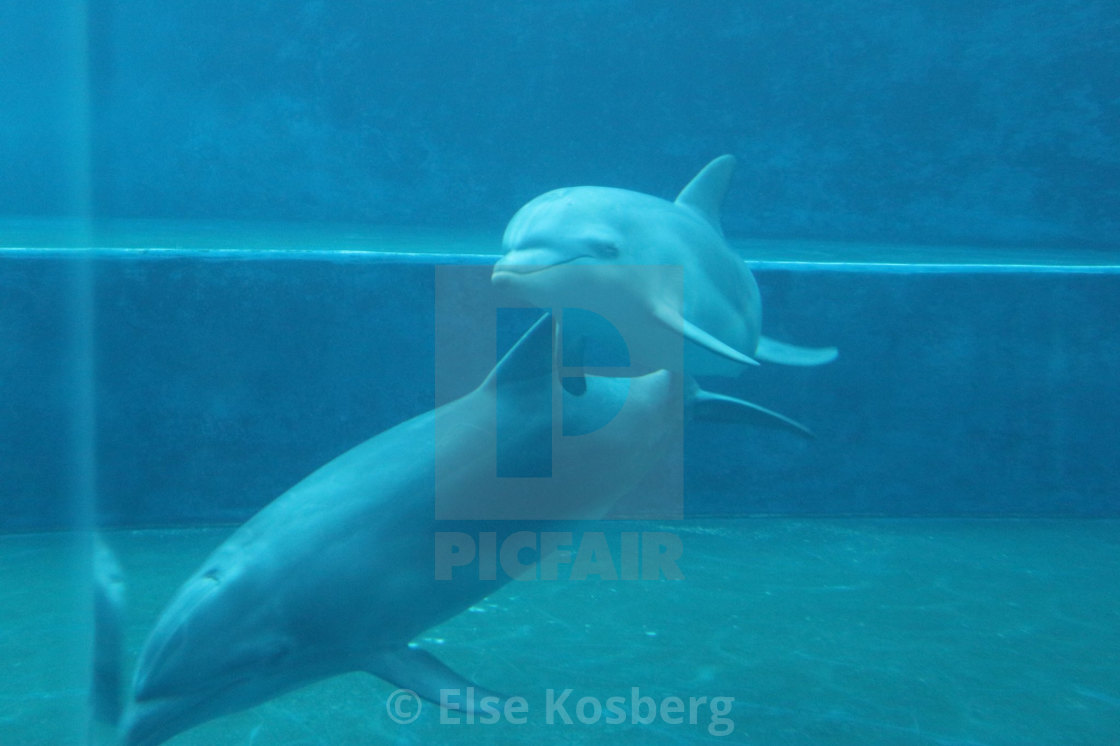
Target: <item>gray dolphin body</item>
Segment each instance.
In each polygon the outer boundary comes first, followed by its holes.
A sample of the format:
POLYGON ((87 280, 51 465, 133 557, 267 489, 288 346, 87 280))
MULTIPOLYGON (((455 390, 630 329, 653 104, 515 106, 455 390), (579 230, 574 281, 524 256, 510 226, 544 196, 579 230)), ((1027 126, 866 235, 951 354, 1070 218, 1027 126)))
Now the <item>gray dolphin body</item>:
MULTIPOLYGON (((579 308, 594 311, 626 330, 623 335, 629 348, 631 374, 661 369, 683 370, 696 375, 736 375, 757 360, 793 365, 820 365, 836 358, 836 348, 805 348, 773 340, 761 334, 762 309, 758 286, 747 266, 727 245, 718 216, 736 161, 726 155, 712 161, 685 188, 674 202, 629 190, 591 186, 564 188, 548 192, 527 203, 512 218, 503 237, 504 256, 494 265, 493 283, 542 308, 579 308), (639 271, 643 267, 675 267, 680 273, 639 271), (683 357, 676 339, 686 340, 683 357)), ((565 333, 580 332, 565 325, 565 333)))
MULTIPOLYGON (((534 525, 533 517, 574 520, 601 518, 615 501, 636 486, 652 465, 672 455, 666 449, 681 421, 683 381, 666 370, 628 380, 590 377, 580 397, 562 391, 552 359, 552 328, 546 317, 537 323, 500 362, 480 387, 461 398, 379 434, 333 460, 290 489, 236 531, 179 590, 160 617, 141 654, 120 735, 128 746, 152 746, 204 721, 256 705, 295 688, 344 672, 365 670, 437 702, 440 690, 471 686, 428 653, 408 645, 421 632, 457 614, 502 585, 509 577, 483 578, 479 573, 438 581, 434 571, 435 533, 452 529, 456 523, 436 520, 434 495, 447 515, 520 518, 493 522, 499 538, 534 525), (531 452, 560 425, 537 406, 542 382, 563 404, 563 427, 588 434, 554 439, 550 479, 495 479, 495 449, 514 455, 531 452), (607 426, 600 427, 603 412, 618 412, 607 426), (513 414, 495 428, 502 411, 513 414)), ((750 406, 692 388, 685 406, 720 420, 742 405, 751 421, 750 406)))

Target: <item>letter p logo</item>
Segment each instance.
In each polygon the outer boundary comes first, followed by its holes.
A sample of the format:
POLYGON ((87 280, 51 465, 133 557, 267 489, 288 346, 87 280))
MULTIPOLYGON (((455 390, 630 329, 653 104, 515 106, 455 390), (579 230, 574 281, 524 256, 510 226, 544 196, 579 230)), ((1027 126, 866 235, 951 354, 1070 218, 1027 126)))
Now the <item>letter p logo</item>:
MULTIPOLYGON (((641 516, 679 517, 682 507, 680 426, 683 419, 682 376, 634 366, 634 349, 647 355, 649 340, 623 308, 617 314, 610 303, 592 308, 565 306, 543 310, 495 296, 481 266, 437 267, 436 282, 436 395, 441 406, 433 413, 436 520, 566 520, 603 517, 624 493, 634 491, 657 465, 658 492, 672 492, 668 504, 663 494, 655 511, 640 511, 641 516), (471 392, 469 384, 486 381, 471 392)), ((635 271, 674 273, 679 283, 678 267, 630 267, 635 271)), ((658 342, 678 345, 674 353, 679 361, 682 341, 670 335, 658 342)))

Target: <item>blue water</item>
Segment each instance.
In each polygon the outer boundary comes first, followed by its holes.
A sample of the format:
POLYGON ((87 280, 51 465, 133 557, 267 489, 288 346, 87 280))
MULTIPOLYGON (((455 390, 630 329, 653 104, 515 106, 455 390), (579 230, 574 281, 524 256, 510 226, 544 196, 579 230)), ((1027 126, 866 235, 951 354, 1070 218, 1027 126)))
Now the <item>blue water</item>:
MULTIPOLYGON (((502 228, 519 206, 547 189, 584 183, 623 187, 671 198, 710 158, 729 152, 740 160, 722 216, 732 244, 759 274, 768 332, 842 351, 826 369, 753 371, 721 389, 804 420, 819 437, 811 444, 724 425, 689 427, 681 453, 683 521, 642 525, 681 536, 683 580, 513 583, 417 640, 471 679, 529 702, 526 724, 445 724, 429 705, 414 724, 394 724, 386 708, 393 686, 363 673, 337 677, 183 733, 172 744, 985 744, 1107 744, 1120 732, 1120 470, 1113 447, 1120 388, 1120 16, 1111 0, 873 3, 626 0, 330 3, 313 0, 163 2, 50 0, 0 5, 0 644, 0 746, 83 743, 87 736, 87 661, 92 631, 81 532, 98 522, 123 562, 128 589, 124 663, 128 671, 171 593, 237 525, 307 473, 354 444, 434 405, 439 302, 472 295, 499 251, 502 228), (690 723, 546 723, 547 692, 569 689, 578 697, 734 698, 727 713, 690 723), (437 293, 434 264, 481 271, 437 293)), ((487 348, 458 379, 469 388, 496 360, 487 348)))
MULTIPOLYGON (((177 745, 398 743, 403 744, 669 744, 680 743, 960 745, 1103 744, 1113 741, 1120 719, 1120 528, 1116 521, 805 520, 759 519, 646 524, 636 528, 676 532, 683 540, 682 580, 515 582, 448 622, 425 633, 417 642, 484 686, 525 697, 530 706, 525 724, 443 724, 430 705, 413 724, 397 725, 384 706, 394 687, 366 674, 351 674, 308 687, 255 709, 210 722, 171 741, 177 745), (581 723, 575 705, 580 698, 630 697, 633 687, 652 699, 733 696, 731 735, 710 735, 711 711, 701 707, 696 723, 581 723), (556 712, 548 723, 547 690, 573 690, 565 703, 570 725, 556 712)), ((0 684, 0 742, 12 746, 78 743, 86 694, 75 656, 87 634, 71 563, 74 541, 63 534, 0 537, 0 652, 7 672, 0 684)), ((127 570, 130 609, 125 653, 131 661, 171 592, 232 529, 118 532, 106 536, 127 570)))
POLYGON ((0 8, 0 27, 7 29, 0 88, 8 115, 0 132, 0 215, 55 215, 92 210, 98 217, 365 223, 383 226, 499 228, 520 204, 557 185, 608 184, 672 195, 712 156, 733 152, 744 164, 723 217, 732 234, 791 239, 1116 247, 1120 198, 1118 187, 1120 20, 1112 0, 873 3, 709 0, 700 8, 658 0, 325 3, 314 0, 277 0, 263 4, 203 0, 183 5, 101 0, 83 4, 49 0, 0 8))
MULTIPOLYGON (((1116 367, 1115 266, 1096 252, 1020 252, 1013 263, 1001 252, 837 244, 789 245, 734 242, 755 261, 771 318, 841 345, 843 361, 816 371, 765 370, 724 384, 810 419, 819 439, 805 444, 747 428, 700 424, 686 433, 685 521, 640 526, 681 536, 683 580, 513 583, 416 641, 480 684, 528 700, 525 724, 447 724, 430 705, 411 725, 394 724, 386 708, 394 687, 365 673, 335 678, 184 732, 174 744, 515 743, 1001 744, 1104 743, 1120 724, 1119 543, 1110 439, 1117 392, 1101 371, 1116 367), (571 708, 581 698, 734 698, 720 720, 591 723, 548 721, 547 696, 570 689, 571 708)), ((486 237, 345 229, 270 233, 260 226, 140 224, 100 228, 95 245, 97 519, 108 526, 167 526, 105 533, 124 564, 128 592, 125 668, 130 672, 146 636, 175 589, 232 530, 233 525, 342 449, 431 406, 432 262, 455 262, 468 271, 463 289, 485 286, 491 254, 486 237)), ((85 733, 90 626, 85 581, 66 490, 71 458, 58 423, 70 416, 59 340, 41 331, 65 326, 70 251, 57 244, 66 227, 21 220, 0 265, 11 303, 0 313, 14 356, 2 362, 11 397, 1 419, 7 453, 5 531, 52 527, 56 533, 0 535, 0 655, 11 664, 0 688, 0 744, 78 743, 85 733)), ((457 375, 472 386, 490 364, 484 355, 477 372, 457 375)))

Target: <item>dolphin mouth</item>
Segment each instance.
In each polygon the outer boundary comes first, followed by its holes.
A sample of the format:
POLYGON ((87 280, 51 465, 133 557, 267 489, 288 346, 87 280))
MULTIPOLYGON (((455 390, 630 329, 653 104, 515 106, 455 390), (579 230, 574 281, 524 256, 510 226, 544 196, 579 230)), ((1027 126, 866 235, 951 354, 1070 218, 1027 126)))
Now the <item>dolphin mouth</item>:
POLYGON ((122 746, 148 746, 161 743, 209 719, 208 715, 201 715, 197 712, 208 704, 204 697, 185 699, 169 699, 138 701, 132 703, 122 724, 121 739, 122 746))
POLYGON ((578 255, 557 259, 549 259, 546 252, 536 251, 525 252, 531 255, 525 258, 509 259, 512 255, 508 254, 498 261, 493 268, 492 279, 501 276, 523 276, 538 273, 559 266, 590 258, 588 255, 578 255))
POLYGON ((221 705, 222 698, 251 680, 249 676, 241 675, 229 681, 193 692, 181 694, 168 694, 156 697, 133 698, 122 722, 122 743, 126 746, 148 746, 161 743, 199 725, 227 714, 227 709, 221 705))

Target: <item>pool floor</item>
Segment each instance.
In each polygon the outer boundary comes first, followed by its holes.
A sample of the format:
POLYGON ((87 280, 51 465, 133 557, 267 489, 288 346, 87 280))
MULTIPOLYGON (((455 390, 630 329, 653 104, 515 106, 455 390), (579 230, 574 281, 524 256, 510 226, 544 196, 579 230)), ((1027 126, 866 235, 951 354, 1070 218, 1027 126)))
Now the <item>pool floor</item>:
MULTIPOLYGON (((670 744, 706 743, 797 744, 1105 744, 1120 734, 1120 521, 786 519, 672 522, 642 527, 681 536, 683 580, 515 582, 418 640, 458 671, 487 687, 527 698, 526 723, 442 724, 437 709, 426 705, 415 722, 403 726, 390 720, 385 703, 395 687, 366 674, 351 674, 310 686, 256 708, 199 726, 168 742, 179 746, 355 744, 670 744), (659 703, 678 696, 685 714, 641 723, 646 709, 629 709, 643 696, 659 703), (703 702, 690 724, 688 698, 734 697, 729 714, 718 719, 703 702), (626 722, 609 724, 593 707, 620 696, 626 722), (554 700, 572 693, 548 713, 549 689, 554 700)), ((88 640, 72 535, 41 534, 0 536, 0 745, 81 743, 85 736, 84 653, 88 640)), ((161 608, 180 583, 232 529, 116 532, 106 536, 126 569, 129 606, 126 651, 131 665, 161 608)))

